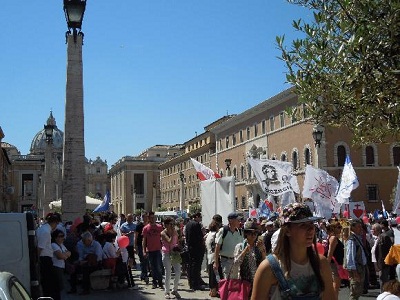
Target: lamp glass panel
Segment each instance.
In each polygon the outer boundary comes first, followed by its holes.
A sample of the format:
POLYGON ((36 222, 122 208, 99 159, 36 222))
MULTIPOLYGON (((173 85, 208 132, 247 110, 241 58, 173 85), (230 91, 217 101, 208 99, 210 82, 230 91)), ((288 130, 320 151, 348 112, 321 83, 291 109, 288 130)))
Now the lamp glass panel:
POLYGON ((82 19, 84 8, 82 5, 71 5, 67 8, 68 18, 69 19, 68 21, 72 23, 79 23, 79 25, 82 21, 82 19))

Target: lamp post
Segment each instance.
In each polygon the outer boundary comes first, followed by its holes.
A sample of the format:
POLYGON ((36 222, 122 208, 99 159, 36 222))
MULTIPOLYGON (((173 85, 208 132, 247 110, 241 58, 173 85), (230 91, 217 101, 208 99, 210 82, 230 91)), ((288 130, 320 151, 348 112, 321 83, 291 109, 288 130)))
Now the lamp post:
POLYGON ((227 158, 226 160, 225 158, 226 172, 226 176, 231 176, 231 169, 230 171, 231 161, 233 161, 229 158, 227 158))
POLYGON ((44 200, 42 204, 43 218, 49 213, 50 209, 49 205, 52 200, 53 195, 52 162, 52 158, 53 136, 54 124, 52 121, 52 113, 47 121, 47 123, 44 127, 45 135, 46 139, 45 158, 45 167, 44 174, 45 172, 44 189, 44 200))
POLYGON ((156 209, 157 204, 156 201, 156 182, 153 182, 152 189, 152 211, 155 211, 156 209))
POLYGON ((184 204, 184 179, 185 179, 183 171, 182 173, 181 171, 179 175, 180 179, 180 204, 179 206, 181 214, 185 207, 184 204))
POLYGON ((315 146, 319 148, 320 148, 321 144, 321 142, 323 134, 323 127, 321 125, 317 124, 318 125, 314 125, 312 135, 315 142, 315 146))
POLYGON ((66 33, 67 53, 67 68, 66 89, 64 142, 63 149, 62 194, 62 205, 63 219, 67 221, 72 221, 81 216, 85 213, 86 206, 85 199, 86 194, 85 165, 84 128, 83 89, 83 73, 82 56, 83 34, 81 30, 82 23, 86 5, 86 0, 64 0, 64 9, 68 30, 66 33))

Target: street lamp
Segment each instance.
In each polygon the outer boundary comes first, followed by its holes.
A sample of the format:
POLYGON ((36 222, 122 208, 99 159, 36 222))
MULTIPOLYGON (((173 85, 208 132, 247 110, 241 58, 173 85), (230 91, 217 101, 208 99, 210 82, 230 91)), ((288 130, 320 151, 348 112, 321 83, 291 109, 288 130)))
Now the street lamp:
POLYGON ((183 191, 184 187, 184 173, 182 172, 181 171, 179 176, 180 178, 180 207, 179 205, 181 214, 184 208, 184 204, 183 201, 184 193, 183 195, 184 189, 183 191))
POLYGON ((45 167, 44 196, 44 200, 42 206, 43 213, 42 217, 44 218, 50 210, 49 204, 52 200, 53 193, 52 188, 53 186, 52 181, 52 174, 51 170, 52 160, 53 133, 55 127, 53 122, 54 118, 52 118, 52 113, 51 113, 46 125, 44 125, 44 130, 46 139, 45 158, 45 167))
POLYGON ((226 160, 225 158, 226 171, 226 175, 229 176, 230 176, 230 171, 231 161, 233 161, 229 158, 227 158, 226 160))
POLYGON ((315 142, 315 146, 316 146, 320 147, 323 134, 323 127, 320 125, 315 125, 313 128, 313 130, 312 135, 315 142))
POLYGON ((83 20, 85 10, 86 6, 86 0, 64 0, 64 7, 65 17, 67 22, 68 30, 66 34, 67 35, 71 34, 70 30, 72 29, 73 31, 74 43, 78 42, 77 41, 77 35, 82 35, 83 37, 83 33, 81 32, 81 28, 83 20), (79 29, 79 34, 77 30, 77 29, 79 29))
POLYGON ((84 125, 83 84, 83 69, 82 56, 83 34, 81 30, 83 18, 86 6, 86 0, 64 0, 64 9, 68 30, 66 34, 67 52, 67 69, 66 88, 64 141, 63 148, 62 195, 62 205, 63 219, 67 221, 72 221, 81 216, 85 213, 86 205, 86 179, 85 168, 84 125))

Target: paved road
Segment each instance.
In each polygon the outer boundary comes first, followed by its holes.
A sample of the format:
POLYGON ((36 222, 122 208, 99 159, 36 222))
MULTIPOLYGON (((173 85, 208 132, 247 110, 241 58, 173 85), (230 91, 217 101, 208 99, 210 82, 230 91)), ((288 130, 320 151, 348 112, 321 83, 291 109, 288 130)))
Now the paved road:
MULTIPOLYGON (((158 288, 153 290, 151 283, 147 285, 142 281, 140 281, 140 271, 133 271, 133 272, 135 282, 139 289, 135 290, 124 289, 111 291, 103 290, 92 291, 89 295, 82 296, 75 294, 68 294, 64 291, 62 294, 62 300, 107 300, 111 299, 116 300, 156 300, 165 299, 164 295, 164 291, 158 288)), ((186 276, 182 276, 180 283, 179 292, 183 299, 188 299, 199 300, 210 299, 208 290, 204 291, 198 291, 192 292, 189 288, 187 278, 186 276)), ((208 282, 207 274, 203 271, 203 280, 208 282)), ((69 288, 68 282, 66 283, 67 290, 69 288)), ((217 297, 212 299, 218 299, 217 297)))
MULTIPOLYGON (((110 291, 101 290, 93 291, 88 295, 82 296, 75 294, 66 294, 64 291, 62 295, 62 300, 107 300, 111 299, 116 300, 159 300, 164 299, 164 291, 158 288, 153 290, 151 284, 147 285, 139 280, 140 271, 133 271, 135 282, 139 288, 138 290, 132 290, 126 289, 110 291)), ((186 276, 181 277, 179 292, 183 299, 191 300, 218 299, 209 297, 209 291, 197 291, 193 292, 189 289, 186 276)), ((363 295, 359 300, 368 300, 375 299, 380 292, 379 290, 370 290, 367 294, 363 295)), ((339 300, 344 300, 349 299, 349 288, 342 288, 339 295, 339 300)), ((202 275, 204 281, 208 282, 207 274, 203 271, 202 275)), ((67 283, 65 287, 69 287, 67 283)))

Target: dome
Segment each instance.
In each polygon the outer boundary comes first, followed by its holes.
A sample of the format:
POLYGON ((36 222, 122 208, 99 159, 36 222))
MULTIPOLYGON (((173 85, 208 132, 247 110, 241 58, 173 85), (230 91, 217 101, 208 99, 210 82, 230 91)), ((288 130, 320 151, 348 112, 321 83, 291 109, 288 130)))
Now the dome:
MULTIPOLYGON (((32 141, 30 149, 30 154, 43 154, 45 151, 47 143, 45 130, 44 128, 36 134, 32 141)), ((63 132, 57 128, 55 119, 52 114, 52 112, 50 112, 50 116, 47 120, 47 125, 50 125, 54 126, 53 129, 53 149, 57 150, 62 151, 63 147, 63 132)))

